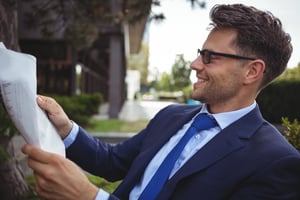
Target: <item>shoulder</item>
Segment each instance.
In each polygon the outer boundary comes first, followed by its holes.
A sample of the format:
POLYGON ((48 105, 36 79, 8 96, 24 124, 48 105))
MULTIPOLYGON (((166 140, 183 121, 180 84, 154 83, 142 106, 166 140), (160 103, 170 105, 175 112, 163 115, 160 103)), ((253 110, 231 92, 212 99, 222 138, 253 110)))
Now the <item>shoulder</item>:
POLYGON ((266 121, 265 121, 258 131, 259 133, 260 131, 261 140, 266 141, 268 141, 268 146, 269 144, 271 149, 273 147, 276 152, 277 150, 277 154, 280 155, 281 153, 291 155, 289 154, 293 154, 300 158, 300 154, 299 153, 288 141, 285 137, 283 133, 282 133, 273 125, 266 121))
POLYGON ((199 112, 202 106, 203 105, 195 105, 179 104, 171 104, 165 107, 156 114, 158 115, 162 115, 172 113, 172 114, 183 113, 188 113, 199 112))
POLYGON ((202 106, 200 105, 196 105, 176 104, 172 104, 165 107, 158 112, 150 121, 147 127, 147 130, 149 130, 153 127, 156 131, 159 126, 162 129, 164 129, 171 126, 173 127, 174 126, 178 128, 184 123, 185 123, 191 119, 195 114, 199 112, 202 106))

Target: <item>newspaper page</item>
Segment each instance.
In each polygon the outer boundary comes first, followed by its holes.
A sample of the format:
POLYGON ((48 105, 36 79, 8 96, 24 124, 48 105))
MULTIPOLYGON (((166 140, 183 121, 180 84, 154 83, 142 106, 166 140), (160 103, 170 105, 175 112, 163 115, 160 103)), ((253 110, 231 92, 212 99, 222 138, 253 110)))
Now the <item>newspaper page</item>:
POLYGON ((46 151, 58 154, 65 157, 65 147, 60 137, 55 128, 49 120, 46 114, 38 105, 36 101, 37 93, 36 64, 36 59, 34 56, 6 49, 3 43, 0 41, 0 90, 3 103, 8 114, 18 130, 27 143, 41 148, 46 151))

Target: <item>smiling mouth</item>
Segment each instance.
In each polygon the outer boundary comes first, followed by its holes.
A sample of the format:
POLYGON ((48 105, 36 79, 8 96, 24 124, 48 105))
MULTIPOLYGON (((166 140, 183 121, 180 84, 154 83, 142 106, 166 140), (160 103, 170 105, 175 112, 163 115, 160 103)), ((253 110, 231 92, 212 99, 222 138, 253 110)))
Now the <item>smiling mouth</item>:
POLYGON ((202 83, 202 82, 206 82, 207 80, 199 78, 198 78, 197 82, 202 83))
POLYGON ((198 77, 197 80, 197 82, 195 82, 200 84, 202 84, 200 83, 206 82, 209 80, 205 78, 198 77))
POLYGON ((197 79, 197 80, 194 84, 194 88, 198 88, 199 87, 206 82, 208 81, 204 79, 197 79))

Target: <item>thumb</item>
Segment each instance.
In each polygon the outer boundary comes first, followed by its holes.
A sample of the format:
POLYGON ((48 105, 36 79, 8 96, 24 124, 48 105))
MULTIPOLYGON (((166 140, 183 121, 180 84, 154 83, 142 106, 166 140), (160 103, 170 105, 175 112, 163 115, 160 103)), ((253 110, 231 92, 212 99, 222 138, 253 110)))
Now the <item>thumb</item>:
POLYGON ((43 109, 45 110, 47 107, 47 98, 49 98, 41 95, 37 95, 36 101, 37 99, 37 104, 43 109))
POLYGON ((37 99, 37 103, 41 109, 45 110, 47 112, 48 116, 52 115, 56 115, 60 113, 61 109, 61 108, 53 98, 45 96, 39 95, 38 94, 36 101, 37 99))
POLYGON ((27 155, 32 159, 38 161, 42 163, 47 163, 49 159, 49 157, 53 154, 49 152, 47 152, 38 147, 32 146, 34 145, 25 144, 22 148, 22 152, 27 155))

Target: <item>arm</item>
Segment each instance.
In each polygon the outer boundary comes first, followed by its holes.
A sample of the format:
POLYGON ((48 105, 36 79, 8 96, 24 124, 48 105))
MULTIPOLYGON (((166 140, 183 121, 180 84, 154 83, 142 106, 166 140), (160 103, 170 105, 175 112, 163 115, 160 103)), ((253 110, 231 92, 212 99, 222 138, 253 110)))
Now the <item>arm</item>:
MULTIPOLYGON (((99 189, 91 183, 88 180, 84 173, 73 162, 58 155, 47 152, 30 145, 25 145, 22 149, 24 153, 28 155, 28 165, 33 169, 36 180, 36 192, 41 196, 47 199, 84 199, 91 200, 106 192, 99 189)), ((57 104, 55 100, 48 97, 40 96, 36 99, 39 106, 47 112, 49 118, 58 131, 61 137, 65 138, 69 133, 72 128, 72 123, 59 104, 57 104)))

